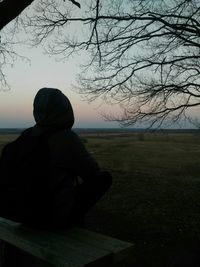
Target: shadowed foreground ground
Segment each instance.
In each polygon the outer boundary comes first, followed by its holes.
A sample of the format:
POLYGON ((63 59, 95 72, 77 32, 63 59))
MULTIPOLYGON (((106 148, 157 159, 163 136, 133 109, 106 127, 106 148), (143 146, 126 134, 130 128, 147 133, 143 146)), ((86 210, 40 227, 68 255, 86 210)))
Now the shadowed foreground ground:
POLYGON ((114 182, 112 189, 90 213, 88 217, 88 228, 95 230, 135 243, 135 252, 129 264, 124 264, 124 266, 163 266, 171 267, 176 266, 200 266, 200 149, 200 136, 192 134, 173 134, 169 135, 157 134, 136 134, 131 136, 110 138, 109 137, 89 139, 87 145, 89 149, 102 165, 112 171, 114 182))
MULTIPOLYGON (((168 267, 187 266, 193 267, 200 266, 200 154, 200 136, 193 134, 146 134, 140 133, 138 134, 116 136, 106 135, 84 135, 83 138, 88 149, 99 162, 102 167, 111 171, 114 179, 112 188, 96 206, 92 210, 88 215, 87 220, 87 228, 125 240, 135 243, 135 252, 130 262, 119 266, 156 267, 168 267)), ((0 146, 15 136, 10 135, 0 136, 0 146)))

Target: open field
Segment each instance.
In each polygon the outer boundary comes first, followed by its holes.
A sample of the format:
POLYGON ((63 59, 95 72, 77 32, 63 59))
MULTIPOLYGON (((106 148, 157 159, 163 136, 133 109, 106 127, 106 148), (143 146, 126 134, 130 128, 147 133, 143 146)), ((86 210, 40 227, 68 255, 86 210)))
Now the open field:
MULTIPOLYGON (((136 133, 132 134, 117 135, 109 134, 105 135, 95 134, 90 135, 84 134, 83 139, 87 148, 98 161, 103 168, 110 170, 113 176, 113 185, 111 189, 93 209, 89 214, 87 218, 87 222, 88 228, 94 230, 125 240, 135 243, 135 252, 129 264, 119 265, 135 267, 169 267, 186 266, 191 267, 200 266, 200 221, 200 135, 192 133, 155 134, 151 133, 136 133)), ((0 150, 4 143, 17 137, 11 134, 7 135, 0 135, 0 150)))

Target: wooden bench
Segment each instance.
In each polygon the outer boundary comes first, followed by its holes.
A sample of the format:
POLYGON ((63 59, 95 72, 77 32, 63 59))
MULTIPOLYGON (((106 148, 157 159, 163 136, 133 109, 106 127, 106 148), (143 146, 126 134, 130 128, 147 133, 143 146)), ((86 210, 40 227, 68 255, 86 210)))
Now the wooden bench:
POLYGON ((128 242, 123 241, 84 229, 75 228, 65 231, 45 232, 31 229, 19 224, 3 218, 0 218, 0 239, 16 247, 25 252, 24 254, 29 255, 34 260, 30 260, 30 266, 61 267, 81 267, 85 266, 90 267, 100 266, 103 267, 112 266, 130 257, 133 251, 133 244, 128 242))

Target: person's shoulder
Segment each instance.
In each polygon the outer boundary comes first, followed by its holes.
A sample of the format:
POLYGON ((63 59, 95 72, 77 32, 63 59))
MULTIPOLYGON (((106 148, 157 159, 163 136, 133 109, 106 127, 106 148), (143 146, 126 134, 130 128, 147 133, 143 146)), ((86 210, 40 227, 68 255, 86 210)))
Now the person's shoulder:
POLYGON ((75 132, 73 131, 75 130, 69 129, 71 130, 66 130, 66 134, 71 137, 74 138, 79 138, 78 134, 75 132))
POLYGON ((60 129, 62 130, 55 131, 55 135, 59 136, 57 135, 64 136, 65 138, 68 137, 74 138, 78 138, 80 137, 76 134, 78 133, 76 133, 71 129, 60 129))
POLYGON ((54 133, 48 140, 49 145, 53 152, 54 151, 61 151, 73 153, 80 150, 82 147, 81 141, 80 140, 78 136, 73 130, 69 129, 64 129, 54 133))
POLYGON ((63 138, 66 140, 70 141, 71 143, 75 143, 79 144, 81 143, 81 139, 78 134, 71 129, 67 129, 61 134, 63 134, 63 138))
POLYGON ((32 127, 28 127, 30 128, 27 128, 23 130, 15 141, 18 142, 26 142, 26 141, 30 142, 31 139, 33 139, 32 131, 32 127))
POLYGON ((73 130, 69 129, 64 129, 56 131, 51 135, 50 136, 50 140, 57 140, 57 142, 64 142, 62 141, 66 142, 67 140, 71 142, 74 141, 79 140, 79 137, 78 136, 73 130))
POLYGON ((28 135, 32 135, 32 131, 33 127, 30 127, 25 129, 20 133, 19 137, 20 137, 23 136, 21 137, 28 135))

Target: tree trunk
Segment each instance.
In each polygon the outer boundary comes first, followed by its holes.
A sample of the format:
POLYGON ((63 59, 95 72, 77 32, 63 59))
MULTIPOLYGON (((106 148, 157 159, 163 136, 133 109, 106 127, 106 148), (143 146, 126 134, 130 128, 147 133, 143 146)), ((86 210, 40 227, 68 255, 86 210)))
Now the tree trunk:
POLYGON ((0 30, 11 21, 17 17, 25 8, 31 4, 34 0, 2 0, 4 1, 0 2, 0 30))

